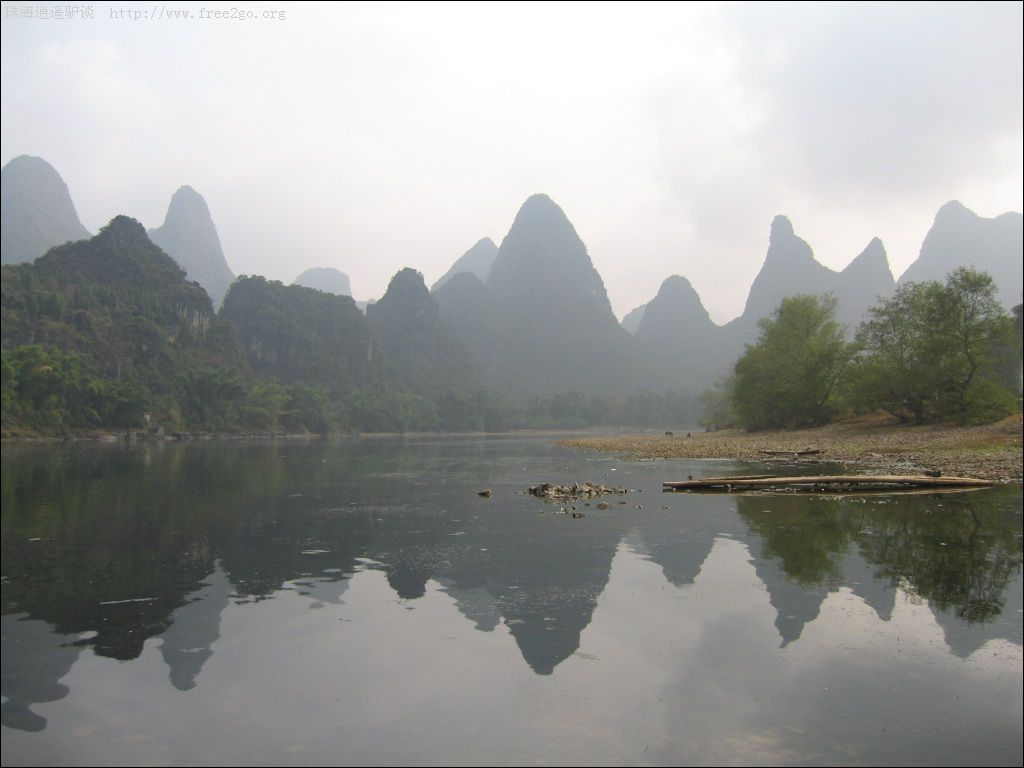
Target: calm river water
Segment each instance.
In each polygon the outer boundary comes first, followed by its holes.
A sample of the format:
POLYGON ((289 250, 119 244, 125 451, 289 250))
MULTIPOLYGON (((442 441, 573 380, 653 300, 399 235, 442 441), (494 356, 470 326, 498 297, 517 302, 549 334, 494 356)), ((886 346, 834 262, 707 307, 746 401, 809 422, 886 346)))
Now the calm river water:
POLYGON ((702 461, 633 462, 560 448, 539 437, 197 443, 152 445, 4 446, 2 457, 2 752, 4 765, 317 765, 722 764, 1018 765, 1022 764, 1022 498, 1020 485, 959 494, 814 498, 661 494, 661 481, 751 471, 751 465, 702 461), (603 482, 632 489, 575 519, 524 492, 539 482, 603 482))

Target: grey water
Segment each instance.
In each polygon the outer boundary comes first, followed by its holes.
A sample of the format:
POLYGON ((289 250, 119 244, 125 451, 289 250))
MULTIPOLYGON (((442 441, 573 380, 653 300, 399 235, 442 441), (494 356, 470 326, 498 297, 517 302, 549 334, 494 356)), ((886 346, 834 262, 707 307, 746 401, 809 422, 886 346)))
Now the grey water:
POLYGON ((666 765, 1018 765, 1022 764, 1022 495, 1019 484, 968 493, 848 497, 663 495, 661 481, 765 469, 726 461, 633 461, 558 447, 547 436, 98 445, 9 445, 2 452, 2 760, 4 765, 666 765), (576 503, 578 518, 525 492, 544 481, 603 483, 629 492, 576 503))

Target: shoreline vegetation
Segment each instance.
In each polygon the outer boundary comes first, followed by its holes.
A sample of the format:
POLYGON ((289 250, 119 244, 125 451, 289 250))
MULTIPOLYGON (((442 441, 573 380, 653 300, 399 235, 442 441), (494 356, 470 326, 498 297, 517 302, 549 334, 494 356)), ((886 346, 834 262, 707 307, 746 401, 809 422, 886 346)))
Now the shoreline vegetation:
POLYGON ((859 418, 814 428, 757 432, 750 433, 734 429, 711 432, 677 432, 673 435, 613 435, 577 438, 559 441, 559 445, 585 450, 616 453, 629 460, 686 459, 711 459, 758 463, 814 463, 847 465, 851 468, 900 474, 928 470, 938 471, 943 474, 991 480, 1002 483, 1021 482, 1024 478, 1022 467, 1022 416, 1018 413, 994 423, 980 426, 906 426, 884 417, 859 418), (805 456, 782 456, 810 450, 821 452, 805 456))

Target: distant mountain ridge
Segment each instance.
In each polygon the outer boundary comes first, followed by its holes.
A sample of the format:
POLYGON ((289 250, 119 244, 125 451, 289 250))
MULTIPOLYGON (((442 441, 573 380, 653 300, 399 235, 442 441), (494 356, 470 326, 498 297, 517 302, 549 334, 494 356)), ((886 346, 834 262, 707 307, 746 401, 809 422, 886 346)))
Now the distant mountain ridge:
POLYGON ((476 243, 459 258, 445 274, 432 285, 431 292, 435 291, 444 285, 456 275, 462 273, 468 273, 473 275, 483 282, 487 281, 494 262, 498 253, 498 248, 490 238, 483 238, 476 243))
POLYGON ((69 242, 89 239, 93 236, 80 222, 68 188, 61 176, 51 165, 41 158, 23 155, 11 160, 0 172, 0 252, 3 264, 25 263, 40 257, 51 248, 69 242))
POLYGON ((341 296, 351 296, 352 294, 349 275, 331 267, 309 268, 293 280, 292 284, 306 287, 341 296))
MULTIPOLYGON (((345 362, 338 370, 328 364, 320 377, 341 376, 346 391, 383 381, 432 396, 444 390, 481 384, 518 397, 569 392, 622 395, 640 391, 701 390, 725 375, 745 346, 757 338, 760 321, 793 294, 832 294, 837 300, 838 320, 853 331, 867 309, 896 289, 884 245, 875 237, 841 272, 822 265, 785 215, 772 219, 765 259, 751 287, 742 315, 721 327, 712 321, 689 280, 677 274, 665 279, 655 297, 617 322, 604 285, 585 245, 564 211, 548 196, 537 193, 523 202, 500 246, 485 237, 464 253, 428 292, 420 274, 410 267, 396 274, 385 297, 361 319, 337 305, 321 305, 274 282, 250 283, 238 298, 259 322, 258 342, 245 349, 254 368, 267 361, 277 343, 276 359, 290 358, 306 325, 301 313, 310 311, 319 323, 339 322, 353 338, 350 346, 337 339, 309 352, 312 360, 329 348, 345 362), (275 324, 295 332, 274 337, 275 324)), ((1021 301, 1022 216, 1013 212, 986 220, 954 200, 940 208, 917 259, 898 281, 941 280, 955 267, 972 265, 992 274, 1007 307, 1021 301)), ((23 156, 11 161, 3 170, 4 261, 19 256, 29 232, 53 237, 88 238, 61 176, 42 159, 23 156), (51 223, 28 214, 41 207, 54 216, 51 223)), ((128 236, 122 221, 113 229, 142 253, 155 245, 174 258, 218 306, 233 280, 207 202, 192 187, 182 186, 172 197, 164 224, 150 231, 146 242, 128 236)), ((319 268, 298 276, 318 289, 351 296, 347 274, 319 268)), ((272 373, 297 382, 303 373, 272 373)), ((236 328, 248 327, 235 306, 236 328)))

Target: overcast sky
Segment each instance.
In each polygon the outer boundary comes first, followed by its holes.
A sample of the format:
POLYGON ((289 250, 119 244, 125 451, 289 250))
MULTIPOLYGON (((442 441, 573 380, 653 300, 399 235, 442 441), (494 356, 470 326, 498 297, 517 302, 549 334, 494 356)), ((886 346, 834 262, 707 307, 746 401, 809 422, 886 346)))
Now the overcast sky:
POLYGON ((415 266, 431 284, 473 243, 487 235, 500 244, 522 202, 534 192, 546 192, 562 207, 586 244, 619 316, 651 298, 669 274, 688 276, 719 323, 738 315, 765 254, 771 218, 785 213, 822 263, 840 270, 876 236, 883 238, 896 277, 914 260, 938 207, 953 198, 986 217, 1022 208, 1022 4, 587 4, 204 4, 230 14, 234 8, 255 19, 201 19, 202 3, 90 3, 94 18, 38 18, 55 3, 2 3, 2 163, 24 153, 45 158, 64 176, 84 225, 94 232, 119 212, 158 227, 174 190, 189 183, 207 199, 232 271, 290 282, 309 266, 332 266, 349 274, 356 298, 379 297, 399 268, 415 266), (186 11, 192 20, 166 18, 168 11, 186 11))

